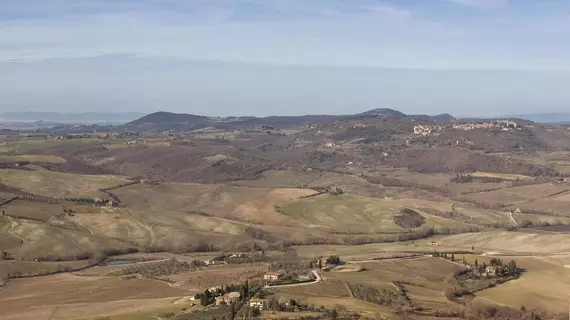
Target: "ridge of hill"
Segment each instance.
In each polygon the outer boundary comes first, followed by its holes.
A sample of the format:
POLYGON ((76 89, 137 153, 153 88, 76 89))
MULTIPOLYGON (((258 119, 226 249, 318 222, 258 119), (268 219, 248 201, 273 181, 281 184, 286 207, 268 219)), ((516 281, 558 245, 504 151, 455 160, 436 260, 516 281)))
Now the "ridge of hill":
POLYGON ((570 113, 537 113, 533 114, 525 114, 509 115, 504 118, 517 118, 535 122, 540 123, 551 124, 555 124, 570 123, 570 113))
POLYGON ((179 113, 173 113, 162 111, 158 111, 160 112, 151 113, 129 123, 129 125, 157 124, 168 123, 194 123, 205 122, 208 118, 204 116, 195 115, 191 114, 179 113))
POLYGON ((429 121, 440 122, 455 121, 454 117, 448 114, 432 115, 408 115, 396 110, 385 108, 378 108, 361 113, 350 115, 315 115, 281 116, 255 117, 248 116, 232 117, 212 117, 181 113, 173 113, 162 111, 149 114, 142 117, 127 124, 131 128, 141 126, 145 129, 152 127, 157 130, 177 130, 190 129, 194 130, 206 127, 213 127, 221 129, 236 129, 253 126, 265 126, 269 128, 278 128, 283 129, 311 125, 322 125, 345 119, 350 119, 366 117, 377 117, 401 119, 406 118, 411 118, 429 121))
POLYGON ((410 117, 423 120, 439 122, 449 122, 457 120, 457 118, 456 118, 451 115, 447 113, 443 113, 445 114, 431 115, 409 115, 409 117, 410 117))
POLYGON ((376 108, 378 109, 373 109, 359 114, 359 115, 370 116, 393 117, 400 118, 407 117, 407 115, 399 111, 393 109, 385 108, 376 108))
POLYGON ((60 123, 81 122, 92 123, 96 122, 100 123, 105 122, 110 122, 125 123, 133 120, 139 118, 145 114, 137 112, 123 112, 119 113, 101 112, 66 113, 54 112, 4 112, 0 114, 0 121, 11 121, 34 122, 60 123))

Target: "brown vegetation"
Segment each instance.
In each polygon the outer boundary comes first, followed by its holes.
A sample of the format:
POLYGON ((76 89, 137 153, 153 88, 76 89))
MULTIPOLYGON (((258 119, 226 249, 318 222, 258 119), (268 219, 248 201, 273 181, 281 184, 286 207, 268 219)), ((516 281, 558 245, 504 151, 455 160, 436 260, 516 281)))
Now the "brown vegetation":
POLYGON ((404 228, 417 228, 421 226, 425 223, 425 218, 421 214, 414 210, 407 208, 401 209, 401 215, 395 216, 394 219, 395 223, 404 228))
MULTIPOLYGON (((246 255, 218 254, 215 266, 188 259, 149 262, 97 268, 100 279, 89 284, 96 300, 109 301, 126 297, 122 290, 133 292, 128 297, 156 297, 181 295, 218 285, 259 278, 268 269, 285 271, 284 281, 295 281, 315 267, 315 260, 296 256, 291 245, 331 244, 335 255, 339 245, 353 245, 357 248, 369 248, 372 258, 390 252, 390 260, 355 261, 355 266, 335 268, 362 272, 327 272, 325 281, 275 291, 330 305, 338 302, 333 299, 344 299, 357 308, 395 312, 400 316, 446 316, 464 319, 536 319, 528 311, 470 304, 470 297, 516 277, 510 273, 492 279, 464 271, 459 262, 419 256, 428 252, 427 241, 446 247, 447 252, 466 252, 481 244, 496 250, 507 250, 515 244, 504 239, 514 231, 478 240, 479 232, 495 227, 528 229, 518 233, 538 245, 542 236, 561 229, 552 215, 563 215, 568 201, 568 185, 554 169, 569 157, 562 154, 549 156, 542 153, 561 143, 549 143, 541 127, 504 132, 494 130, 444 131, 439 135, 414 137, 413 125, 430 123, 430 118, 414 119, 403 117, 356 117, 299 128, 286 134, 270 124, 289 126, 294 119, 271 119, 221 123, 200 132, 184 131, 198 124, 156 124, 167 133, 132 133, 140 143, 127 145, 130 132, 116 139, 88 140, 75 144, 60 143, 38 147, 36 152, 65 159, 59 163, 23 164, 0 168, 17 179, 0 185, 0 205, 6 217, 0 217, 0 246, 3 258, 34 261, 2 261, 0 266, 10 278, 70 271, 81 265, 103 264, 108 256, 138 251, 200 252, 221 250, 250 252, 246 255), (74 183, 100 173, 120 174, 136 178, 120 178, 116 185, 97 186, 80 195, 74 183), (17 178, 32 173, 56 177, 41 187, 17 178), (512 222, 506 212, 517 209, 546 216, 514 215, 512 222), (132 277, 118 285, 106 281, 115 274, 132 277), (120 207, 101 207, 95 197, 112 201, 120 207), (57 171, 85 174, 61 179, 57 171), (157 295, 136 289, 159 286, 157 295), (273 249, 281 251, 276 257, 265 253, 273 249), (468 233, 452 237, 434 236, 468 233), (450 243, 462 246, 454 251, 450 243)), ((220 318, 238 310, 223 307, 206 309, 191 316, 220 318)), ((92 298, 90 293, 78 298, 51 288, 65 299, 42 297, 42 303, 76 302, 92 298)), ((19 307, 35 305, 21 292, 17 292, 19 307)), ((358 318, 338 309, 337 318, 358 318)), ((296 310, 279 301, 279 309, 296 310)), ((311 308, 333 316, 333 310, 311 308)), ((60 278, 68 288, 74 287, 68 279, 60 278)))

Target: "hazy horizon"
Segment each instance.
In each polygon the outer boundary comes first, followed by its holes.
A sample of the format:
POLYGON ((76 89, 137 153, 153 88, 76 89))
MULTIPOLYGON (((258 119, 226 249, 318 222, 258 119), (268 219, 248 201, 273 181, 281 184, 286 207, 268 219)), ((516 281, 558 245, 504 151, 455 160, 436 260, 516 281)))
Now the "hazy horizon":
POLYGON ((431 114, 448 113, 458 116, 480 116, 565 111, 570 105, 570 93, 564 86, 570 82, 570 44, 562 40, 570 37, 570 3, 559 1, 458 0, 402 1, 355 0, 350 2, 339 0, 219 0, 215 1, 149 0, 84 0, 71 2, 64 0, 22 0, 3 5, 0 19, 0 111, 113 112, 139 112, 170 111, 214 116, 247 115, 351 114, 377 108, 391 108, 410 114, 431 114))

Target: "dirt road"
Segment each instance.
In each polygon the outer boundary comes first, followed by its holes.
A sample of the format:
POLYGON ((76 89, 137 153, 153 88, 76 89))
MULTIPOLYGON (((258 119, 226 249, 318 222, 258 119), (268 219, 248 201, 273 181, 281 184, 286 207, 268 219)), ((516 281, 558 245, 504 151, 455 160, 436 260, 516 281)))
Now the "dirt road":
POLYGON ((432 257, 432 255, 426 255, 415 256, 405 257, 387 258, 385 259, 367 260, 351 261, 345 262, 348 264, 357 264, 364 263, 381 262, 389 261, 410 260, 417 260, 432 257))
POLYGON ((515 227, 519 227, 519 225, 513 217, 513 214, 510 212, 508 212, 508 215, 510 219, 513 223, 515 227))
POLYGON ((145 221, 144 223, 135 218, 130 209, 124 209, 120 208, 119 211, 129 218, 148 232, 148 245, 150 248, 155 241, 155 235, 151 225, 149 226, 145 221), (129 211, 128 213, 126 212, 129 211))

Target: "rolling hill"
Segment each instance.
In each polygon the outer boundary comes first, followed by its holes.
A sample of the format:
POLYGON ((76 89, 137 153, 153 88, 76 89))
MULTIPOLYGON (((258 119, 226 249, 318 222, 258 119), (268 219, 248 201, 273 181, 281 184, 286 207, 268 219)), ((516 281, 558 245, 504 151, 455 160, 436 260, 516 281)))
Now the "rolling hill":
POLYGON ((323 125, 346 119, 356 119, 374 117, 401 119, 416 119, 428 121, 447 122, 455 120, 454 117, 448 114, 434 115, 408 115, 396 110, 385 108, 378 108, 361 113, 350 115, 316 115, 282 116, 254 117, 249 116, 231 117, 211 117, 181 113, 173 113, 161 111, 149 114, 142 117, 127 124, 127 127, 131 130, 147 130, 151 129, 164 131, 167 130, 194 130, 202 128, 211 127, 221 129, 245 129, 254 126, 260 126, 269 128, 282 129, 298 128, 303 126, 314 125, 323 125))

